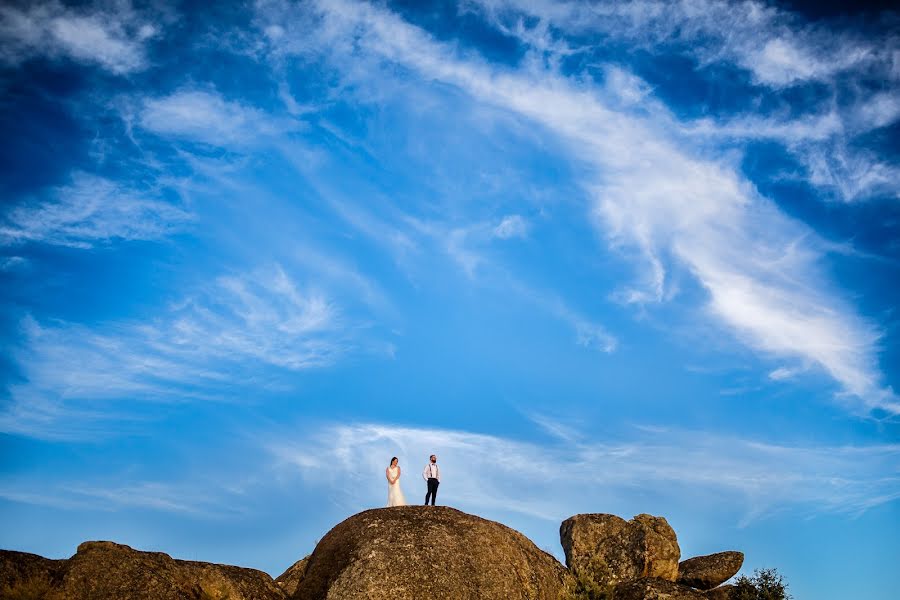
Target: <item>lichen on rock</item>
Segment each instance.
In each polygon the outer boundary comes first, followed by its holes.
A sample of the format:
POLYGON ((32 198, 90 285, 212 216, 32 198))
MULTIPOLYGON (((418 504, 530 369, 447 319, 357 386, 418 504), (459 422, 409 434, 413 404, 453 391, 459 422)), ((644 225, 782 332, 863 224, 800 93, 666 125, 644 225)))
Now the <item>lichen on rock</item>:
POLYGON ((420 600, 424 598, 439 598, 446 600, 502 599, 507 600, 557 600, 564 592, 567 574, 563 566, 551 555, 539 549, 521 533, 498 523, 446 507, 409 506, 364 511, 337 525, 321 540, 310 557, 305 574, 293 596, 293 600, 420 600))
POLYGON ((594 577, 600 585, 611 585, 641 578, 656 578, 673 582, 677 579, 680 550, 675 533, 665 518, 643 514, 635 516, 631 521, 626 521, 620 517, 608 514, 581 514, 566 519, 560 526, 560 538, 565 553, 567 565, 575 577, 584 576, 594 577))
POLYGON ((693 557, 681 562, 679 566, 679 573, 678 582, 702 590, 708 590, 716 587, 729 579, 739 571, 743 563, 744 557, 743 553, 736 551, 726 551, 708 555, 693 557))
POLYGON ((669 581, 657 578, 640 578, 616 585, 613 596, 614 600, 708 600, 705 594, 692 588, 669 581))
POLYGON ((5 595, 22 594, 36 590, 43 590, 39 597, 70 600, 283 600, 284 595, 269 575, 254 569, 192 561, 175 560, 165 553, 137 551, 127 546, 106 541, 84 542, 70 559, 53 561, 24 553, 0 552, 0 579, 5 595))

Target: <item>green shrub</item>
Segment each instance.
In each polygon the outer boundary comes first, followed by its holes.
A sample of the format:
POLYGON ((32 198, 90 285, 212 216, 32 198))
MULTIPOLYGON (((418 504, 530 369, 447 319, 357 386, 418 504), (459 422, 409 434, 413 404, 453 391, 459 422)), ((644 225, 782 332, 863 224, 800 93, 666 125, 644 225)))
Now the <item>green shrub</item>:
POLYGON ((787 585, 776 569, 757 569, 751 578, 742 575, 735 582, 735 588, 732 593, 731 600, 791 600, 792 596, 787 591, 787 585))
POLYGON ((606 583, 611 579, 607 565, 601 560, 595 557, 588 561, 584 561, 570 571, 572 578, 567 591, 569 600, 612 600, 614 585, 606 583))

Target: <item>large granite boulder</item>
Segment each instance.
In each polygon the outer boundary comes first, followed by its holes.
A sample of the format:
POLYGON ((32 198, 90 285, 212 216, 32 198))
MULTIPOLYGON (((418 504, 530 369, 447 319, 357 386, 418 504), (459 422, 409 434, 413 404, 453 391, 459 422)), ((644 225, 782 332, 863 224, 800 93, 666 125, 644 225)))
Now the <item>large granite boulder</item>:
POLYGON ((34 575, 46 567, 49 585, 38 595, 30 596, 50 599, 85 600, 283 600, 285 596, 269 575, 257 570, 209 563, 175 560, 165 553, 136 551, 129 547, 111 542, 85 542, 79 546, 75 555, 67 560, 51 561, 47 559, 35 560, 34 555, 16 556, 24 553, 5 552, 2 572, 8 589, 18 589, 30 593, 44 582, 34 575), (7 568, 7 560, 12 566, 7 568))
POLYGON ((695 557, 680 562, 678 569, 678 582, 702 590, 708 590, 716 587, 729 579, 739 571, 743 563, 744 557, 743 552, 733 551, 726 551, 708 555, 695 557))
POLYGON ((131 600, 192 600, 199 598, 238 600, 281 600, 284 596, 270 576, 254 569, 200 562, 176 560, 164 553, 135 551, 130 547, 110 542, 86 542, 79 546, 77 552, 69 561, 64 581, 66 595, 74 600, 118 600, 124 598, 131 600))
POLYGON ((567 585, 567 574, 563 566, 551 555, 539 549, 522 534, 503 525, 447 507, 409 506, 368 510, 353 516, 334 527, 318 544, 309 559, 304 575, 292 597, 296 600, 420 600, 427 598, 446 600, 557 600, 567 585))
POLYGON ((274 580, 287 597, 293 595, 305 575, 310 556, 306 557, 296 562, 292 565, 283 573, 274 580))
POLYGON ((73 557, 69 559, 63 587, 67 594, 75 598, 107 599, 122 598, 149 600, 155 598, 177 600, 187 599, 194 595, 194 583, 169 555, 159 552, 138 552, 127 546, 104 541, 82 543, 73 557))
POLYGON ((641 578, 615 585, 613 597, 616 600, 708 600, 707 595, 693 588, 658 578, 641 578))
POLYGON ((566 559, 566 563, 577 579, 590 579, 601 585, 611 585, 640 578, 656 578, 672 582, 677 579, 680 553, 676 535, 665 518, 642 514, 636 516, 630 521, 608 514, 581 514, 569 518, 560 525, 560 536, 566 559))

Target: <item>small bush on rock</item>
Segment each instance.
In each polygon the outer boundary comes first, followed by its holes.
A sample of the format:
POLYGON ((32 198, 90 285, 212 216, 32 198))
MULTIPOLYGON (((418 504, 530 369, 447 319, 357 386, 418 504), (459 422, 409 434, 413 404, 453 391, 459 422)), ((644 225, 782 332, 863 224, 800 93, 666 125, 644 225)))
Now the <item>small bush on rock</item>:
POLYGON ((740 576, 735 582, 735 588, 732 592, 731 600, 791 600, 792 596, 787 591, 787 585, 776 569, 756 569, 752 577, 740 576))
POLYGON ((578 568, 572 570, 574 576, 569 592, 569 599, 574 600, 612 600, 614 585, 600 583, 610 580, 609 569, 603 561, 595 557, 588 562, 582 562, 578 568))

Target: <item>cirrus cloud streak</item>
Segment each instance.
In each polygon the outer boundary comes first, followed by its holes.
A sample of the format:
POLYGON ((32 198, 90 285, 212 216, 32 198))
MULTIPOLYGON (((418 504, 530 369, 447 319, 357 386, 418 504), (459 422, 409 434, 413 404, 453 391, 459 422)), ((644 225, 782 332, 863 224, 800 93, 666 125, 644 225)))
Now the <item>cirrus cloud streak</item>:
POLYGON ((893 391, 882 384, 877 362, 878 330, 861 318, 827 280, 813 230, 781 213, 770 199, 762 197, 732 162, 713 156, 701 145, 685 146, 680 127, 668 127, 660 119, 620 107, 623 94, 565 77, 553 69, 527 64, 516 70, 497 69, 476 58, 460 57, 455 50, 390 12, 364 2, 321 2, 313 13, 286 3, 268 1, 257 6, 261 23, 297 23, 298 30, 287 30, 270 46, 273 55, 316 53, 318 47, 330 48, 329 60, 342 71, 349 84, 372 76, 390 77, 381 65, 400 65, 424 79, 458 87, 476 100, 534 121, 535 125, 567 142, 573 159, 583 162, 591 175, 581 183, 593 200, 586 210, 612 248, 645 264, 637 286, 621 296, 645 305, 669 299, 667 272, 684 267, 708 293, 707 314, 764 357, 813 364, 833 378, 844 392, 866 410, 878 409, 897 414, 900 408, 893 391), (312 21, 319 21, 317 45, 299 31, 312 21))

